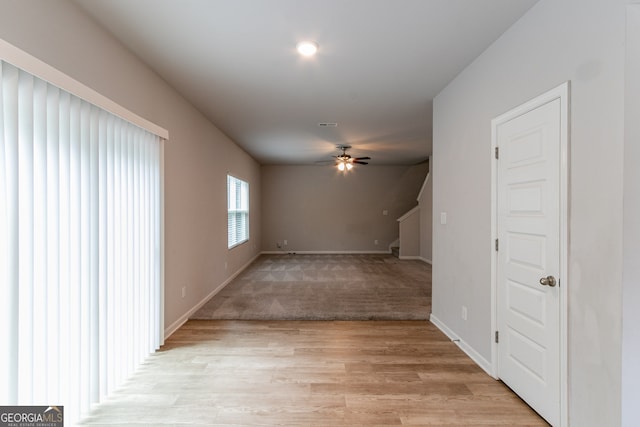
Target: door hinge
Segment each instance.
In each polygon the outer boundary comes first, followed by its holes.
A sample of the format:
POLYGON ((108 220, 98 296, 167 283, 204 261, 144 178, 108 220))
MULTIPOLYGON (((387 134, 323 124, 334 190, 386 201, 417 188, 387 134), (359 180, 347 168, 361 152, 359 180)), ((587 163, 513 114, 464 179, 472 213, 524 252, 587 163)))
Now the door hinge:
POLYGON ((495 239, 495 251, 498 251, 499 249, 499 240, 497 239, 495 239))
POLYGON ((499 147, 496 146, 495 149, 495 159, 499 159, 499 147))
POLYGON ((495 331, 495 343, 499 343, 499 332, 497 331, 495 331))

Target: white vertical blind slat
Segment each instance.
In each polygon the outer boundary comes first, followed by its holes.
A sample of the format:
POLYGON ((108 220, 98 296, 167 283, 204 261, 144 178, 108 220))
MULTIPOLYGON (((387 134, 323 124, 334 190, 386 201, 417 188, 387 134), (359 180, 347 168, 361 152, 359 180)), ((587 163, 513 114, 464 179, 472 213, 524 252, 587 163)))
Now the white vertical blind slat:
POLYGON ((0 404, 46 405, 63 403, 67 420, 71 424, 122 382, 148 354, 158 348, 161 338, 161 298, 160 161, 161 139, 152 134, 0 60, 0 281, 4 298, 0 299, 1 331, 8 349, 0 353, 1 374, 0 404))
MULTIPOLYGON (((0 290, 9 297, 8 265, 7 267, 8 258, 7 254, 9 241, 7 233, 6 224, 8 224, 8 217, 7 212, 8 208, 6 186, 0 184, 0 283, 2 287, 0 290)), ((10 347, 8 351, 0 352, 0 375, 7 380, 0 384, 0 400, 8 402, 11 388, 9 367, 10 351, 10 347)), ((9 298, 0 298, 0 335, 5 337, 10 338, 11 323, 11 315, 9 298)), ((5 138, 4 132, 0 132, 0 183, 7 182, 5 138)), ((3 70, 3 65, 0 61, 0 130, 3 130, 5 126, 4 113, 5 109, 2 100, 4 99, 3 70)), ((11 347, 11 341, 6 344, 11 347)))
POLYGON ((81 201, 81 116, 81 102, 78 98, 70 97, 70 119, 69 176, 68 187, 69 197, 69 287, 69 358, 70 363, 69 370, 69 401, 76 402, 76 406, 68 409, 67 414, 77 417, 81 409, 81 391, 82 387, 80 374, 82 346, 83 346, 81 329, 82 295, 81 284, 82 276, 81 253, 81 231, 82 227, 80 207, 81 201))
POLYGON ((122 191, 122 184, 124 172, 122 165, 123 141, 122 124, 117 121, 114 124, 114 157, 113 161, 114 175, 114 231, 113 229, 114 241, 114 301, 113 305, 114 311, 114 316, 113 320, 115 341, 113 357, 114 359, 114 386, 122 381, 125 377, 124 368, 124 361, 122 356, 124 352, 124 340, 120 339, 126 333, 124 312, 126 312, 125 302, 123 296, 123 285, 125 281, 123 259, 126 256, 124 244, 126 238, 123 234, 123 230, 122 221, 125 217, 122 210, 124 203, 124 195, 122 191))
POLYGON ((89 368, 87 398, 87 411, 91 402, 97 402, 99 398, 100 386, 99 364, 101 356, 99 352, 100 332, 99 323, 100 319, 99 294, 100 279, 99 258, 100 248, 102 243, 99 237, 99 224, 103 219, 99 209, 100 188, 99 183, 100 174, 99 161, 99 118, 101 110, 90 105, 89 112, 89 163, 88 167, 89 177, 89 226, 90 234, 89 239, 90 267, 89 278, 89 302, 88 307, 90 320, 88 323, 89 329, 88 333, 89 337, 89 368))
MULTIPOLYGON (((132 284, 134 280, 134 272, 133 231, 133 187, 132 170, 133 166, 132 141, 129 125, 125 123, 125 129, 126 147, 124 159, 126 172, 123 191, 126 195, 125 200, 126 202, 124 214, 126 257, 124 261, 126 266, 125 284, 132 284)), ((127 350, 123 354, 127 361, 126 368, 126 376, 130 375, 133 369, 134 363, 135 352, 131 350, 134 346, 134 338, 135 334, 132 330, 135 328, 133 299, 135 292, 130 288, 125 288, 124 293, 126 300, 126 310, 125 312, 126 324, 132 328, 128 332, 126 327, 123 333, 127 340, 125 345, 127 350)))
POLYGON ((33 288, 34 284, 33 269, 33 242, 34 238, 33 219, 33 77, 22 72, 19 76, 18 91, 18 184, 18 222, 19 240, 18 251, 19 285, 18 321, 20 331, 18 344, 20 361, 18 367, 19 382, 18 387, 18 401, 32 401, 34 381, 33 374, 34 342, 33 313, 33 288))
POLYGON ((7 347, 5 352, 1 352, 3 365, 2 370, 6 379, 3 389, 3 397, 7 404, 16 404, 18 400, 18 389, 19 331, 18 327, 19 289, 19 250, 18 239, 19 235, 18 166, 18 92, 19 73, 16 68, 0 63, 2 67, 2 97, 0 101, 2 105, 2 121, 1 138, 3 159, 2 170, 2 176, 4 184, 2 190, 4 206, 0 215, 4 216, 1 226, 4 226, 1 232, 5 239, 1 241, 3 258, 0 262, 2 268, 1 277, 6 285, 6 298, 4 302, 4 321, 2 325, 7 341, 7 347))
POLYGON ((46 400, 46 394, 48 386, 48 380, 46 355, 48 351, 47 346, 47 327, 48 293, 47 279, 49 275, 47 268, 47 223, 46 218, 48 213, 47 198, 47 159, 46 128, 47 120, 46 116, 47 102, 47 84, 41 80, 35 79, 33 87, 33 180, 34 250, 32 263, 34 272, 33 303, 32 309, 33 327, 34 334, 33 339, 33 366, 34 384, 43 383, 40 387, 34 386, 32 398, 34 402, 42 402, 46 400))
POLYGON ((79 172, 80 176, 78 208, 80 229, 79 234, 80 249, 78 254, 79 274, 79 280, 78 284, 80 313, 79 338, 80 375, 79 376, 79 395, 80 399, 79 412, 86 412, 89 408, 89 384, 91 373, 89 360, 90 348, 90 329, 91 317, 90 313, 91 273, 91 239, 90 226, 91 216, 90 193, 90 133, 89 129, 90 119, 90 105, 83 101, 79 102, 79 121, 80 129, 78 142, 79 146, 79 172))
MULTIPOLYGON (((140 141, 132 142, 132 177, 133 185, 132 228, 133 266, 132 271, 134 283, 141 284, 141 269, 135 267, 140 265, 140 252, 141 248, 140 235, 141 218, 140 217, 140 164, 139 149, 140 141)), ((140 354, 140 343, 141 331, 140 314, 142 309, 141 294, 142 286, 136 286, 133 293, 133 307, 137 308, 133 311, 134 319, 134 331, 132 344, 134 349, 133 354, 134 356, 132 366, 135 367, 143 360, 140 354)))
POLYGON ((98 268, 98 292, 97 296, 98 324, 98 330, 94 332, 98 334, 99 340, 97 344, 97 352, 98 385, 97 396, 91 397, 95 401, 99 401, 106 396, 108 388, 107 373, 108 356, 107 352, 108 340, 108 293, 107 289, 108 283, 108 212, 107 205, 108 193, 107 176, 108 149, 107 122, 108 118, 104 111, 99 111, 98 118, 98 133, 97 138, 98 156, 98 216, 100 220, 98 224, 98 239, 99 243, 97 264, 98 268))
POLYGON ((71 333, 71 242, 70 234, 71 222, 70 196, 71 137, 71 98, 69 94, 61 91, 59 97, 59 183, 58 187, 59 195, 59 240, 58 244, 59 258, 59 288, 60 302, 59 311, 60 337, 59 346, 61 350, 60 357, 59 377, 64 380, 60 380, 60 402, 70 401, 71 390, 76 385, 71 383, 71 371, 76 367, 72 363, 70 356, 70 349, 72 344, 71 333))
POLYGON ((115 207, 114 194, 115 188, 114 149, 115 143, 114 122, 111 116, 107 116, 106 137, 106 163, 105 167, 106 171, 106 228, 108 231, 107 235, 106 262, 106 304, 107 308, 105 326, 107 330, 106 345, 106 364, 105 369, 107 378, 105 394, 112 390, 116 381, 116 317, 115 313, 116 293, 115 285, 116 281, 115 238, 115 207))
POLYGON ((47 123, 46 127, 47 161, 47 213, 46 217, 47 223, 47 270, 48 274, 47 281, 47 302, 48 306, 47 313, 47 371, 48 379, 47 396, 61 396, 60 386, 61 340, 59 311, 61 307, 60 302, 60 275, 59 232, 60 228, 59 213, 60 209, 59 198, 59 187, 60 181, 59 176, 60 114, 60 104, 59 89, 49 85, 47 92, 47 123))

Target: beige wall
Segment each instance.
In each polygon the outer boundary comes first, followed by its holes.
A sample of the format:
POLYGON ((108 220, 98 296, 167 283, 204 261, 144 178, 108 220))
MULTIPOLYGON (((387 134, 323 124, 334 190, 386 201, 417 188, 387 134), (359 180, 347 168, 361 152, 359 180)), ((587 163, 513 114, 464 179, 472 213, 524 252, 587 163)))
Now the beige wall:
POLYGON ((640 194, 640 169, 637 164, 640 157, 640 78, 640 4, 628 6, 626 31, 627 30, 625 83, 625 128, 624 169, 624 226, 623 230, 624 252, 623 288, 622 292, 623 310, 622 377, 622 427, 636 427, 640 422, 640 364, 640 309, 640 288, 639 284, 640 272, 640 194))
POLYGON ((266 165, 262 167, 262 250, 299 252, 306 251, 388 251, 389 244, 398 238, 398 218, 416 205, 416 198, 426 174, 426 163, 415 166, 383 166, 369 165, 355 168, 347 174, 340 173, 333 166, 280 166, 266 165), (288 245, 278 249, 276 244, 287 239, 288 245), (387 217, 382 214, 383 210, 389 211, 387 217))
MULTIPOLYGON (((432 239, 433 217, 433 174, 430 173, 424 185, 419 199, 420 211, 420 258, 430 263, 432 262, 432 239)), ((432 165, 432 158, 430 158, 429 164, 432 165)))
POLYGON ((406 258, 420 258, 420 242, 421 238, 420 233, 420 208, 418 207, 408 212, 402 217, 402 221, 399 221, 399 256, 401 259, 406 258))
POLYGON ((541 0, 441 92, 434 101, 434 213, 448 212, 447 225, 434 224, 433 283, 433 313, 469 347, 487 361, 491 360, 491 131, 491 119, 566 81, 571 81, 570 108, 570 196, 568 281, 569 409, 570 426, 579 427, 619 426, 621 401, 621 320, 623 173, 625 0, 541 0), (468 320, 464 321, 460 315, 462 305, 468 306, 468 320))
POLYGON ((260 220, 259 209, 253 209, 251 215, 251 241, 229 252, 226 246, 226 171, 248 180, 251 187, 251 206, 260 207, 260 167, 254 160, 230 140, 151 70, 68 1, 57 0, 37 1, 18 1, 0 0, 0 38, 20 48, 106 96, 135 113, 167 129, 171 136, 165 148, 165 230, 166 242, 165 327, 177 322, 214 289, 225 281, 232 273, 258 253, 260 237, 260 220), (187 286, 187 298, 181 298, 181 286, 187 286))

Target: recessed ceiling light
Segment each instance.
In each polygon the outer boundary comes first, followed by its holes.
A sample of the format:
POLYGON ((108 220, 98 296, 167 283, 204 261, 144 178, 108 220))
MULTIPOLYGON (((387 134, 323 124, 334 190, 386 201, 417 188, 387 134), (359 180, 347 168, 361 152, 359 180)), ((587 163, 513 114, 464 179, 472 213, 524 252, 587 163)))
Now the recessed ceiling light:
POLYGON ((317 43, 312 41, 303 41, 299 43, 298 43, 296 47, 298 51, 301 55, 309 57, 309 56, 313 56, 317 51, 319 47, 317 43))

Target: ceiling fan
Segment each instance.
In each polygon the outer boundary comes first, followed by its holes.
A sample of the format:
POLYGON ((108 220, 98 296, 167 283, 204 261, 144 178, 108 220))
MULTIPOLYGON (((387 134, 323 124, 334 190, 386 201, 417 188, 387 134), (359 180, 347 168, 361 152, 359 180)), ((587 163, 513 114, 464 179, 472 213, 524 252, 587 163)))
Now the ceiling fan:
POLYGON ((365 165, 369 163, 362 160, 370 160, 370 157, 352 157, 345 152, 352 147, 349 145, 338 145, 337 148, 342 150, 342 154, 336 156, 332 156, 336 159, 335 163, 340 171, 349 170, 353 167, 354 164, 360 164, 365 165))

